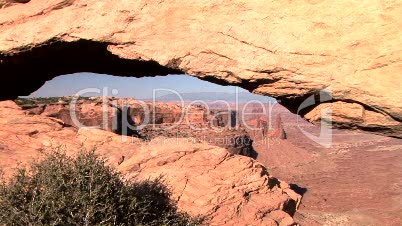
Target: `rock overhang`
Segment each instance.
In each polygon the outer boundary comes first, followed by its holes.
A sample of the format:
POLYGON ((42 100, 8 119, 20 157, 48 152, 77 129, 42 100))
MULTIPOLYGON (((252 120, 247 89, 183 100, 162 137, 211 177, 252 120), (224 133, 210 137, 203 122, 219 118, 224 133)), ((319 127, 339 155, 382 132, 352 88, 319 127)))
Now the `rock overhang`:
MULTIPOLYGON (((319 94, 323 90, 329 90, 332 99, 325 101, 325 106, 332 107, 335 117, 334 127, 350 129, 358 129, 390 136, 401 137, 402 105, 401 97, 402 47, 401 22, 398 15, 402 14, 402 6, 397 1, 357 3, 345 1, 334 3, 329 1, 309 2, 298 2, 293 4, 254 2, 223 2, 219 4, 206 1, 162 1, 158 2, 142 1, 131 2, 123 0, 111 2, 105 1, 53 1, 31 1, 25 4, 17 4, 1 9, 0 22, 0 72, 3 86, 0 95, 1 99, 11 99, 21 95, 26 95, 40 87, 44 82, 58 75, 83 71, 136 77, 183 73, 219 84, 240 86, 252 92, 275 97, 286 107, 297 112, 300 105, 310 96, 319 94), (358 117, 355 108, 360 108, 358 117)), ((317 115, 324 103, 318 102, 299 114, 318 120, 324 118, 317 115)))

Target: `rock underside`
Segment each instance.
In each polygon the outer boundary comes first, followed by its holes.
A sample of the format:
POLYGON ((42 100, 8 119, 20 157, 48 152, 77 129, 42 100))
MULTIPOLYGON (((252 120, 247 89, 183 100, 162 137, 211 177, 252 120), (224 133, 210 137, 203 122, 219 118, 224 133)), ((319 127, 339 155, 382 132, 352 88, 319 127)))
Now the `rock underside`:
POLYGON ((138 77, 183 73, 216 83, 243 87, 255 93, 272 96, 281 100, 283 105, 315 122, 327 119, 321 115, 322 110, 331 107, 335 127, 362 130, 395 137, 402 137, 402 91, 400 87, 402 80, 402 19, 402 3, 396 0, 380 1, 332 1, 328 0, 306 1, 222 1, 218 2, 203 0, 178 1, 170 0, 153 1, 145 0, 136 1, 120 0, 109 1, 81 0, 18 1, 4 0, 0 3, 0 71, 2 78, 0 99, 11 99, 21 95, 27 95, 39 88, 44 82, 62 74, 84 71, 138 77), (319 98, 328 94, 330 98, 319 98))
POLYGON ((300 202, 300 196, 290 189, 287 184, 269 175, 265 167, 256 161, 248 157, 230 154, 226 149, 210 145, 206 143, 190 142, 186 139, 173 139, 158 137, 148 142, 140 139, 129 137, 124 137, 108 131, 93 129, 77 129, 73 127, 66 127, 63 121, 54 118, 38 115, 33 115, 21 109, 12 101, 0 102, 0 166, 5 170, 6 176, 11 174, 14 166, 19 162, 26 163, 39 155, 40 150, 50 150, 54 148, 62 148, 72 155, 80 148, 91 148, 96 146, 98 153, 108 158, 108 162, 116 167, 128 177, 136 177, 140 179, 146 179, 164 175, 167 183, 172 189, 174 198, 178 203, 179 208, 193 215, 202 215, 207 216, 211 225, 295 225, 292 216, 300 202))

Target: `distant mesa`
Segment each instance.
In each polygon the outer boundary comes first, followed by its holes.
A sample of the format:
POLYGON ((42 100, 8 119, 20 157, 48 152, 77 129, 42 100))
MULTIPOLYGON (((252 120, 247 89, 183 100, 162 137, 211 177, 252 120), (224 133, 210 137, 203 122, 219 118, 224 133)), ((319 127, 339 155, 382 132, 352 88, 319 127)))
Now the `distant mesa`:
POLYGON ((75 115, 79 123, 78 126, 71 117, 70 108, 72 97, 51 97, 49 98, 20 98, 15 101, 31 114, 52 117, 62 120, 67 125, 75 127, 99 127, 105 130, 113 132, 117 134, 133 136, 149 140, 151 140, 159 136, 173 138, 188 138, 195 142, 206 142, 210 144, 226 148, 233 154, 238 154, 246 156, 253 156, 252 141, 247 132, 238 122, 238 113, 232 110, 212 109, 208 110, 206 107, 199 105, 186 105, 184 110, 180 104, 156 102, 154 106, 152 102, 146 102, 146 108, 150 110, 147 113, 141 103, 133 98, 119 98, 109 97, 105 107, 101 97, 80 97, 75 106, 75 115))
MULTIPOLYGON (((238 102, 239 103, 246 103, 252 101, 258 101, 263 103, 276 102, 276 99, 271 97, 254 94, 247 92, 232 93, 220 92, 195 92, 193 93, 180 93, 180 95, 184 101, 198 101, 213 102, 218 100, 221 101, 226 101, 232 103, 238 102)), ((156 101, 165 102, 169 102, 180 101, 180 97, 176 94, 167 94, 155 98, 156 101)), ((152 98, 148 98, 144 100, 152 100, 152 98)))

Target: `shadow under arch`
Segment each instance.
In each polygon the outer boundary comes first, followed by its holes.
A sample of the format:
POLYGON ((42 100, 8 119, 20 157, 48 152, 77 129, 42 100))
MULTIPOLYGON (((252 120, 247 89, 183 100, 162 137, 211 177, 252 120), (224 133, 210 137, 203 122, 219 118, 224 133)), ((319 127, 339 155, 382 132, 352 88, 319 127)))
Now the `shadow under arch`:
POLYGON ((63 74, 69 74, 79 72, 91 72, 101 74, 107 74, 126 77, 143 77, 173 74, 183 74, 183 71, 169 67, 163 66, 155 61, 124 59, 108 51, 108 47, 112 43, 87 40, 80 40, 72 42, 68 42, 58 39, 52 39, 39 46, 25 46, 10 52, 0 53, 0 72, 2 82, 0 92, 0 100, 14 99, 20 96, 26 96, 40 88, 45 82, 63 74))

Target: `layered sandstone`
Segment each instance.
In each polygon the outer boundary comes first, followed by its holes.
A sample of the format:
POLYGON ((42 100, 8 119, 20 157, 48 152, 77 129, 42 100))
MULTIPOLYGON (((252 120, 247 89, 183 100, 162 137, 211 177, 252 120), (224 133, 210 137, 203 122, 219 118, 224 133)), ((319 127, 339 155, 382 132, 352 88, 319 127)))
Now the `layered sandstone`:
POLYGON ((265 167, 256 161, 248 157, 230 154, 226 149, 202 143, 190 143, 185 139, 166 139, 156 138, 150 142, 146 143, 141 139, 121 136, 111 132, 97 129, 77 129, 73 127, 66 127, 62 121, 54 118, 38 115, 33 115, 19 108, 14 102, 0 102, 0 165, 9 176, 17 162, 26 163, 39 155, 40 150, 50 150, 54 148, 62 148, 69 154, 73 154, 80 148, 91 148, 95 145, 98 153, 107 157, 110 164, 114 165, 128 177, 147 178, 165 175, 166 183, 173 189, 173 197, 178 203, 179 208, 193 215, 201 214, 207 216, 211 225, 295 225, 292 218, 301 197, 290 189, 287 184, 269 175, 265 167), (127 138, 128 142, 121 138, 127 138))
POLYGON ((402 19, 402 3, 396 0, 380 1, 332 1, 328 0, 308 1, 220 1, 196 0, 184 1, 168 0, 156 1, 142 0, 138 1, 52 0, 46 1, 32 0, 26 3, 12 4, 0 10, 0 72, 3 86, 0 95, 2 99, 14 98, 19 95, 27 95, 39 88, 46 81, 61 74, 85 71, 135 77, 161 75, 172 73, 184 73, 217 83, 241 86, 255 93, 272 96, 282 100, 283 105, 302 115, 308 114, 313 108, 320 107, 322 101, 334 107, 335 114, 343 118, 333 125, 350 129, 360 129, 401 138, 402 105, 400 85, 402 81, 400 74, 402 70, 402 19), (319 94, 321 90, 332 95, 330 99, 312 102, 309 107, 300 104, 308 97, 319 94), (353 116, 355 107, 362 109, 365 113, 356 121, 353 116), (338 109, 339 103, 348 108, 338 109), (374 121, 386 122, 378 126, 374 121))

